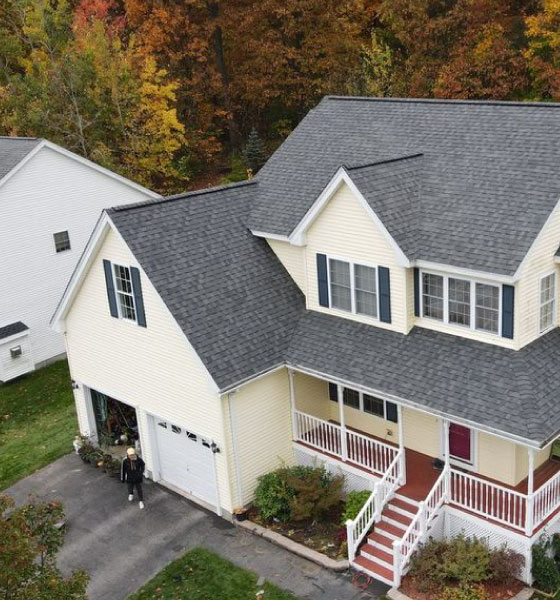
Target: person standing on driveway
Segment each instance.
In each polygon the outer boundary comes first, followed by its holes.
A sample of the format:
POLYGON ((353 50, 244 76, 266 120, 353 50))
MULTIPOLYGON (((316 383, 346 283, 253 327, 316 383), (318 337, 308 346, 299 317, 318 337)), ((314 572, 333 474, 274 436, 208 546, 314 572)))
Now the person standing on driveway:
POLYGON ((134 497, 134 489, 135 487, 138 496, 140 509, 144 509, 142 482, 145 465, 144 461, 136 455, 134 448, 127 448, 127 457, 124 458, 121 465, 121 481, 127 483, 128 491, 128 500, 132 501, 134 497))

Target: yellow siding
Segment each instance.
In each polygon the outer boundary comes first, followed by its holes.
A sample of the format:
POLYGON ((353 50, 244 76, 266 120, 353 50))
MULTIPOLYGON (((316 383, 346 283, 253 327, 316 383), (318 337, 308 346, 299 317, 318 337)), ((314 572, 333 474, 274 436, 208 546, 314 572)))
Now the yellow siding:
POLYGON ((287 369, 281 369, 241 387, 229 400, 229 408, 233 413, 233 417, 230 421, 233 425, 233 434, 230 428, 229 438, 236 436, 237 461, 239 466, 243 498, 239 503, 236 475, 232 469, 231 485, 234 492, 235 503, 246 505, 252 501, 258 477, 279 467, 283 463, 290 464, 293 459, 290 398, 287 369))
MULTIPOLYGON (((225 444, 220 399, 215 384, 150 282, 142 275, 142 286, 148 328, 142 328, 133 323, 112 318, 109 313, 102 259, 130 266, 139 266, 124 242, 112 230, 106 237, 70 310, 66 320, 67 332, 66 336, 72 376, 79 383, 98 390, 140 409, 140 428, 142 448, 148 470, 153 470, 153 453, 147 433, 148 425, 146 411, 176 423, 214 441, 223 448, 225 444)), ((225 510, 232 511, 225 451, 216 455, 221 504, 225 510)))
POLYGON ((477 437, 478 454, 477 459, 477 472, 486 477, 500 481, 509 485, 516 485, 515 476, 515 450, 516 446, 513 442, 488 434, 480 432, 477 437))
MULTIPOLYGON (((518 445, 516 447, 516 473, 515 477, 516 481, 515 485, 516 485, 528 476, 528 452, 526 446, 518 445)), ((535 451, 534 462, 534 468, 536 469, 544 463, 549 458, 551 447, 550 445, 539 451, 535 451)))
POLYGON ((330 401, 328 395, 328 382, 324 380, 301 373, 294 373, 294 386, 295 402, 297 410, 325 420, 331 419, 330 409, 330 405, 335 403, 330 401))
POLYGON ((542 231, 534 246, 530 251, 519 273, 520 277, 516 286, 515 305, 515 340, 518 348, 525 346, 540 335, 539 327, 540 299, 540 278, 556 271, 556 281, 558 289, 558 268, 554 261, 554 255, 560 244, 560 212, 558 209, 542 231))
POLYGON ((271 239, 267 239, 270 246, 276 255, 300 289, 305 295, 307 292, 305 267, 306 269, 305 256, 305 247, 291 245, 290 243, 271 239))
POLYGON ((333 196, 308 230, 307 237, 306 259, 307 265, 307 308, 340 316, 361 322, 406 333, 407 329, 406 284, 406 269, 398 264, 395 252, 385 235, 378 227, 357 198, 353 194, 345 183, 333 196), (367 263, 390 268, 391 302, 392 324, 385 324, 376 319, 334 309, 321 307, 318 302, 316 259, 316 253, 323 253, 351 261, 367 263))
POLYGON ((439 457, 441 453, 441 423, 439 418, 434 416, 419 412, 412 409, 403 408, 403 434, 406 447, 430 456, 439 457))

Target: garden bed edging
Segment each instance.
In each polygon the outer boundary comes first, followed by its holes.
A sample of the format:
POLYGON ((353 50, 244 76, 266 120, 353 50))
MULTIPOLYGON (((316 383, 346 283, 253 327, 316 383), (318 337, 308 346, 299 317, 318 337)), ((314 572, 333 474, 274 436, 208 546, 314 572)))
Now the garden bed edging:
MULTIPOLYGON (((526 587, 519 592, 514 596, 508 600, 529 600, 533 595, 535 591, 532 588, 526 587)), ((387 596, 392 600, 412 600, 410 597, 401 592, 397 588, 393 587, 387 592, 387 596)))
POLYGON ((243 521, 234 521, 235 525, 253 534, 261 537, 297 555, 307 559, 327 569, 335 571, 344 571, 349 569, 349 561, 344 559, 338 560, 328 557, 317 551, 307 547, 284 536, 249 520, 243 521))

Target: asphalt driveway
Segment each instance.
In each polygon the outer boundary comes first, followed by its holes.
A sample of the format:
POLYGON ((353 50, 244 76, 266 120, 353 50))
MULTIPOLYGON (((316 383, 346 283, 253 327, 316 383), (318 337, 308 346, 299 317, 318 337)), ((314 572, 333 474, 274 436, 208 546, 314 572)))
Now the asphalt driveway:
POLYGON ((277 547, 234 526, 160 486, 149 482, 145 484, 146 507, 142 512, 136 502, 128 503, 125 485, 84 463, 72 453, 62 458, 6 490, 20 504, 31 494, 43 499, 57 499, 63 502, 67 516, 68 529, 65 543, 59 555, 59 566, 65 573, 82 567, 90 573, 89 600, 121 600, 140 587, 169 562, 191 548, 201 546, 220 554, 240 566, 254 571, 268 580, 304 599, 339 600, 376 599, 388 589, 382 584, 374 581, 365 592, 353 587, 349 574, 335 574, 277 547))

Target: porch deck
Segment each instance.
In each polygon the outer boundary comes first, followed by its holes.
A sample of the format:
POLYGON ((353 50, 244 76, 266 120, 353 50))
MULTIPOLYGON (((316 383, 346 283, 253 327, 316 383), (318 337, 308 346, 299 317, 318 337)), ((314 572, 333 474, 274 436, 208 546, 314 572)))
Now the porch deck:
MULTIPOLYGON (((448 504, 468 513, 519 533, 533 534, 541 528, 560 511, 560 463, 549 459, 534 471, 534 495, 528 495, 528 477, 515 486, 510 486, 478 474, 471 474, 466 468, 454 467, 450 471, 448 504), (532 518, 527 523, 527 513, 532 518)), ((367 473, 378 476, 386 471, 398 449, 395 444, 347 427, 347 456, 342 457, 342 437, 339 424, 331 421, 319 423, 314 418, 311 424, 298 428, 299 436, 296 442, 367 473)), ((433 467, 434 458, 405 447, 406 484, 398 489, 398 494, 419 502, 425 500, 441 474, 441 470, 433 467)))

